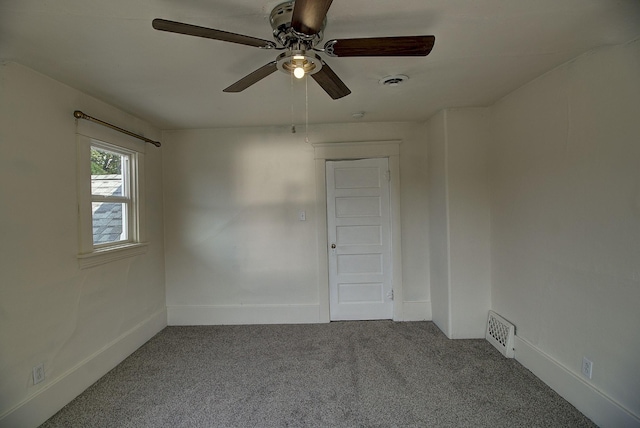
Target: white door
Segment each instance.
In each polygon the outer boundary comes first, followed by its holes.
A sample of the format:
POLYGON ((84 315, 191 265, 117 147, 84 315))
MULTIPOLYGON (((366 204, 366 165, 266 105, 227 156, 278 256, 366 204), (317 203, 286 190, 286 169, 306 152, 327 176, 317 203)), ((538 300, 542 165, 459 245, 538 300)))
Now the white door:
POLYGON ((330 308, 330 320, 358 320, 389 319, 393 318, 393 303, 392 280, 390 201, 388 158, 348 161, 326 161, 329 262, 330 308))

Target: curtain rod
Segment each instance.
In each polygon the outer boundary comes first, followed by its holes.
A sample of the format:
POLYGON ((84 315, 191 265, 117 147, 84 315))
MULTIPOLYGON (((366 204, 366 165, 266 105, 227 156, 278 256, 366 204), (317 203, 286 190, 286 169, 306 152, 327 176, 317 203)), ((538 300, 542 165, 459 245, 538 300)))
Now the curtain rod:
POLYGON ((137 138, 146 142, 152 144, 157 147, 161 147, 161 143, 147 138, 131 132, 116 126, 93 117, 86 114, 81 111, 77 110, 73 114, 75 118, 80 119, 85 119, 102 125, 118 131, 133 137, 137 138))

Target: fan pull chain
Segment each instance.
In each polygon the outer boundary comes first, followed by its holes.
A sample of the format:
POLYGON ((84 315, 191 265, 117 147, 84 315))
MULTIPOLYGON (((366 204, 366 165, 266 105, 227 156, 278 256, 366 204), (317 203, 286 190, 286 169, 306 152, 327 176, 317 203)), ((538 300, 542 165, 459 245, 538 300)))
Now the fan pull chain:
POLYGON ((290 91, 291 111, 291 133, 295 135, 296 131, 294 120, 294 78, 293 73, 290 73, 291 79, 290 91))
POLYGON ((305 139, 305 143, 309 144, 309 138, 308 121, 309 123, 308 116, 308 82, 309 76, 306 76, 305 81, 305 128, 306 134, 305 139))

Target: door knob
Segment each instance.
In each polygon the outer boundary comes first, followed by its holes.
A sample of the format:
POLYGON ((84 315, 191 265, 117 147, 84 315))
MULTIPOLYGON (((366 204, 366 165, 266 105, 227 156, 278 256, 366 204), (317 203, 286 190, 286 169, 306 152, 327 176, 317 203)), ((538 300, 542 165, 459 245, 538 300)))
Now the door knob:
POLYGON ((335 249, 336 248, 336 244, 334 243, 332 243, 331 246, 332 249, 335 249))

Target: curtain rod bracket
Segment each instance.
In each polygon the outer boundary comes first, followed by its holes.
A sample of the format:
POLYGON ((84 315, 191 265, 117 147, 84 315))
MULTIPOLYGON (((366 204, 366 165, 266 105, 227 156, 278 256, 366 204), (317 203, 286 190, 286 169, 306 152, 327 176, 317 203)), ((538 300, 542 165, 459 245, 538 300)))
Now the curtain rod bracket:
POLYGON ((82 119, 89 120, 107 127, 118 131, 151 144, 157 147, 161 147, 161 143, 147 138, 131 132, 111 124, 95 118, 86 114, 79 110, 75 110, 73 114, 76 119, 82 119))

